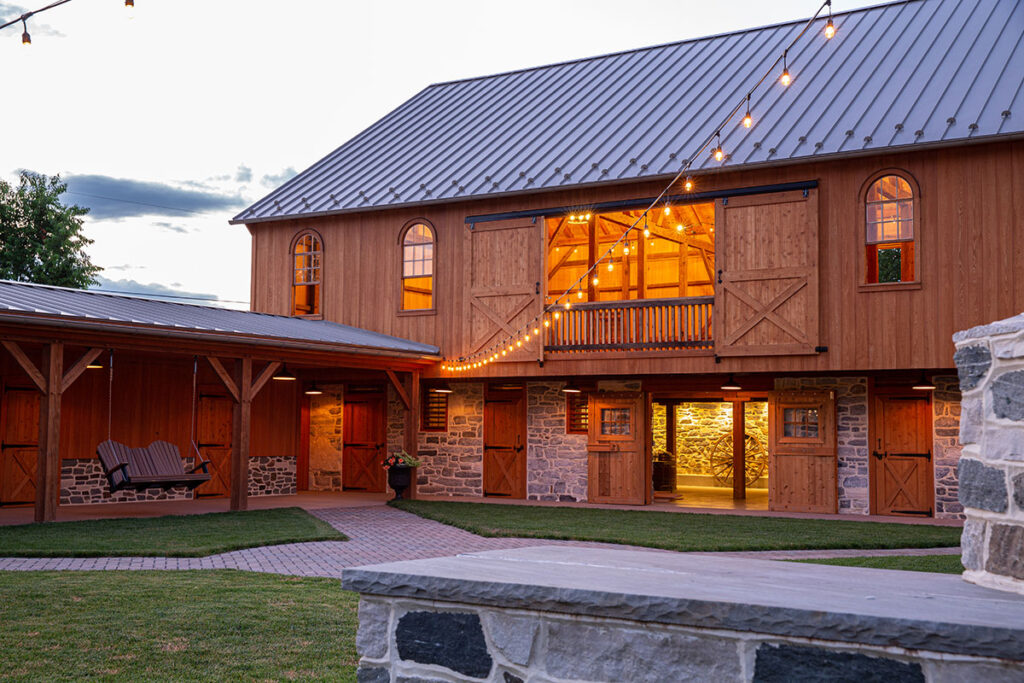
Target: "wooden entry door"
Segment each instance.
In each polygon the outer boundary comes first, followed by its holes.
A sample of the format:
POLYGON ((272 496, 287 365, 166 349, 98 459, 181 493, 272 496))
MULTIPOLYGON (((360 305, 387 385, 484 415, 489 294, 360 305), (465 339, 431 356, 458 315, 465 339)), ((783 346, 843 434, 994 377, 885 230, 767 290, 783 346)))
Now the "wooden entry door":
POLYGON ((526 468, 527 460, 526 437, 526 411, 525 390, 521 388, 509 390, 496 390, 488 388, 485 396, 484 417, 483 490, 484 496, 500 496, 512 498, 526 498, 526 468))
POLYGON ((835 404, 832 392, 794 391, 794 392, 770 392, 769 421, 769 510, 828 513, 837 513, 837 470, 835 404))
POLYGON ((932 515, 934 491, 932 460, 932 428, 930 399, 925 396, 875 396, 874 403, 873 446, 870 472, 873 496, 873 513, 884 515, 932 515))
POLYGON ((3 394, 3 423, 0 429, 0 504, 32 503, 35 499, 36 488, 35 483, 38 457, 39 411, 41 394, 36 389, 5 387, 3 394))
POLYGON ((644 403, 642 395, 611 395, 591 394, 589 408, 588 461, 588 502, 643 505, 645 501, 645 495, 648 479, 646 473, 644 440, 644 403))
POLYGON ((210 480, 196 488, 196 496, 219 497, 227 496, 230 490, 230 460, 232 445, 233 419, 233 400, 227 396, 201 393, 198 402, 196 421, 196 442, 203 459, 209 461, 210 480))
POLYGON ((383 393, 351 394, 344 395, 343 428, 342 489, 361 490, 372 492, 384 492, 386 475, 382 462, 386 454, 386 401, 383 393))

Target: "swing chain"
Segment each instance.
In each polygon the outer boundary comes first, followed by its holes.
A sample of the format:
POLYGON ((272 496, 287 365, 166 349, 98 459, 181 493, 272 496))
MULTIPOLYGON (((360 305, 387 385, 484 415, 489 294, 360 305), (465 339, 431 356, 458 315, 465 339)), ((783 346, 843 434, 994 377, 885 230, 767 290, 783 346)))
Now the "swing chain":
POLYGON ((108 373, 108 428, 107 439, 108 441, 112 440, 112 399, 114 363, 114 352, 113 348, 109 348, 108 373))

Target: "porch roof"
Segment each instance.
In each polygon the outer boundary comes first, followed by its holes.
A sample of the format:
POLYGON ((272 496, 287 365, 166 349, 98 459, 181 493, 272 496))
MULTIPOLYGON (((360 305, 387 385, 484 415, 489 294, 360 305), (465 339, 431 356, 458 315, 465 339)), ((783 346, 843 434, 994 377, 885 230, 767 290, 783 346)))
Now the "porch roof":
POLYGON ((78 289, 0 280, 0 324, 42 326, 115 334, 122 333, 244 345, 267 346, 297 350, 383 356, 407 359, 437 360, 439 349, 435 346, 332 322, 273 315, 199 305, 178 303, 78 289))

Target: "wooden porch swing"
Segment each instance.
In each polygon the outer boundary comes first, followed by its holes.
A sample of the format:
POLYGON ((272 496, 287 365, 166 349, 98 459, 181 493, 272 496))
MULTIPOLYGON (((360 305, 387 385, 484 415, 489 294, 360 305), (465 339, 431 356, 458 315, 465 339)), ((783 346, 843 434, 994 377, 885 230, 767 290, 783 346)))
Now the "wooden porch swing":
POLYGON ((168 489, 183 486, 191 490, 210 480, 209 461, 203 460, 195 441, 196 386, 198 359, 194 358, 193 366, 191 420, 192 430, 190 441, 200 464, 187 471, 177 446, 165 441, 157 440, 142 448, 132 448, 111 439, 111 427, 114 361, 112 349, 109 356, 108 407, 108 439, 97 446, 97 454, 109 483, 111 494, 120 490, 139 491, 152 488, 168 489))

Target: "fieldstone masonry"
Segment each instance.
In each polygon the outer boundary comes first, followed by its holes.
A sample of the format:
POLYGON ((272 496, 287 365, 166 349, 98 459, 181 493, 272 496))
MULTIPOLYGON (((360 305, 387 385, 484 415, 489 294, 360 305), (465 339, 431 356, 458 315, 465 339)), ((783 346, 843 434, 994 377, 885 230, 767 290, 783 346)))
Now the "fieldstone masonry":
MULTIPOLYGON (((422 464, 418 469, 418 493, 431 495, 482 496, 483 420, 484 387, 482 383, 452 383, 453 390, 448 399, 448 432, 420 432, 418 441, 419 457, 422 464)), ((392 420, 401 419, 399 403, 399 416, 392 416, 392 420)))
POLYGON ((935 513, 936 518, 963 517, 963 507, 959 500, 959 484, 957 474, 957 466, 961 453, 961 445, 959 437, 962 408, 958 378, 954 376, 937 376, 932 379, 935 387, 932 398, 934 419, 933 428, 933 465, 935 513))
POLYGON ((293 495, 297 493, 296 464, 296 456, 258 456, 249 459, 249 473, 248 496, 293 495))
POLYGON ((566 434, 566 394, 562 392, 563 382, 549 383, 527 383, 527 495, 530 500, 559 501, 582 501, 586 499, 588 469, 587 434, 566 434))
POLYGON ((959 498, 965 509, 967 519, 962 538, 964 577, 967 581, 1024 595, 1024 313, 1012 318, 957 333, 953 338, 957 348, 955 355, 963 391, 960 441, 963 445, 959 468, 959 498))
POLYGON ((343 388, 339 385, 325 385, 320 387, 323 392, 320 396, 310 396, 309 423, 309 471, 308 486, 310 490, 341 490, 342 486, 341 471, 342 467, 343 441, 342 423, 343 419, 343 388))

